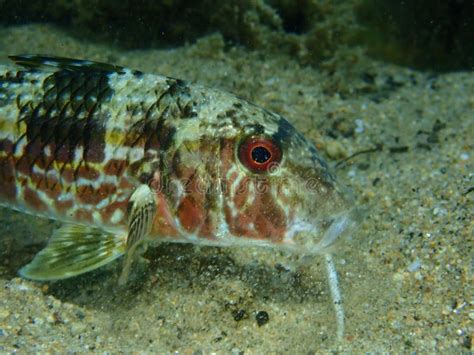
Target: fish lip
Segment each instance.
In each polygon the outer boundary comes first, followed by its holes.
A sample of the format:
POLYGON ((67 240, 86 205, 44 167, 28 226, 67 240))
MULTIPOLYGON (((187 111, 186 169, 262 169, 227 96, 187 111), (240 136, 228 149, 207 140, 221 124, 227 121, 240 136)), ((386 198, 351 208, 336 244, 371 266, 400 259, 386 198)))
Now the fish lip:
POLYGON ((360 224, 363 214, 361 209, 354 208, 339 214, 333 218, 331 223, 324 233, 323 238, 312 248, 311 253, 314 254, 324 254, 330 252, 336 243, 337 242, 355 231, 360 224))
POLYGON ((354 232, 360 224, 363 214, 363 210, 356 208, 344 210, 338 213, 327 216, 323 216, 312 222, 306 221, 300 221, 294 224, 293 228, 281 246, 286 249, 292 252, 304 255, 318 255, 330 253, 339 241, 347 237, 354 232))

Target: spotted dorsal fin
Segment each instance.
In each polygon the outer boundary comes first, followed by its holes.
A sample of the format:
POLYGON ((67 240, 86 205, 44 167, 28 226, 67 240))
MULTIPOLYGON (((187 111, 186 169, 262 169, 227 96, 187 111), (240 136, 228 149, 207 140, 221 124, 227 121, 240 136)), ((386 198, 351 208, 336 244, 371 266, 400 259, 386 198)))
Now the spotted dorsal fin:
MULTIPOLYGON (((22 55, 10 56, 8 57, 18 65, 31 69, 50 68, 55 68, 72 71, 89 72, 105 72, 112 73, 110 72, 124 73, 128 70, 123 67, 111 64, 110 64, 86 60, 74 59, 62 57, 35 55, 26 54, 28 55, 22 55)), ((140 72, 134 71, 132 73, 138 73, 140 72)))

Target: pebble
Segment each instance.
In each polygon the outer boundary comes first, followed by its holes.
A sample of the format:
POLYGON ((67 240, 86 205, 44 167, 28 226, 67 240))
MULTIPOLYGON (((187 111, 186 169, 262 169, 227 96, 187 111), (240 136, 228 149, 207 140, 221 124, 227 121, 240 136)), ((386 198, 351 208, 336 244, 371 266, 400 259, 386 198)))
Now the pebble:
POLYGON ((407 270, 410 272, 415 272, 419 270, 421 266, 421 261, 418 259, 417 259, 411 263, 408 267, 407 270))
POLYGON ((246 311, 244 309, 240 309, 233 312, 233 316, 235 321, 239 321, 246 317, 246 311))
POLYGON ((258 311, 256 315, 256 319, 258 326, 262 326, 269 322, 269 316, 267 312, 265 311, 258 311))
POLYGON ((330 140, 332 141, 327 142, 326 147, 325 145, 326 152, 330 158, 335 159, 342 159, 347 157, 348 155, 347 151, 344 147, 340 142, 335 140, 330 140))
POLYGON ((460 155, 460 159, 464 161, 469 159, 469 154, 467 153, 463 153, 460 155))

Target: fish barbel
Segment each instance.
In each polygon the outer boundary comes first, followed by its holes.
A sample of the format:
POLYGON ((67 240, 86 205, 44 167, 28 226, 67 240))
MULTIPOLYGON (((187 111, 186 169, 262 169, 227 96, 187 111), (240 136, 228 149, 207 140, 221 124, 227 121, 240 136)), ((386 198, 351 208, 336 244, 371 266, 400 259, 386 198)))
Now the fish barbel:
MULTIPOLYGON (((359 218, 352 200, 338 182, 313 145, 284 118, 228 93, 190 84, 178 79, 145 73, 107 64, 63 58, 25 55, 10 57, 17 65, 0 66, 0 204, 21 211, 62 221, 64 225, 53 233, 47 246, 19 273, 24 277, 35 280, 55 280, 74 276, 97 268, 125 254, 124 268, 120 280, 125 282, 137 247, 156 241, 185 242, 218 246, 257 245, 283 249, 305 255, 328 254, 335 240, 352 231, 359 218)), ((336 277, 332 262, 328 259, 330 277, 336 277)), ((332 297, 338 298, 338 287, 332 297)))

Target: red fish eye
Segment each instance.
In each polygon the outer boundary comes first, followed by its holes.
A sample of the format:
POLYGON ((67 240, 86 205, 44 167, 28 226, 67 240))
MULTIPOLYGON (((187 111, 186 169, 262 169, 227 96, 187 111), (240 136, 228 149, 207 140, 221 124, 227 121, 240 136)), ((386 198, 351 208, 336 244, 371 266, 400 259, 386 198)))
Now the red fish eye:
POLYGON ((260 172, 265 172, 280 162, 282 155, 280 147, 276 143, 270 139, 265 137, 250 137, 242 142, 239 148, 239 159, 244 166, 253 172, 259 173, 260 172))

